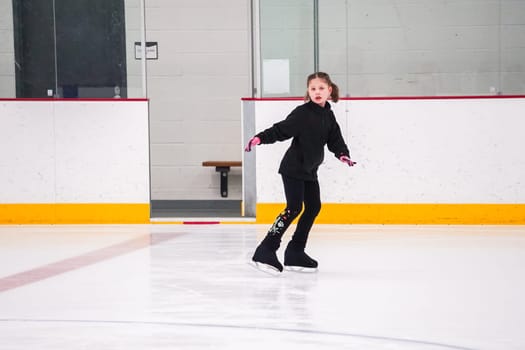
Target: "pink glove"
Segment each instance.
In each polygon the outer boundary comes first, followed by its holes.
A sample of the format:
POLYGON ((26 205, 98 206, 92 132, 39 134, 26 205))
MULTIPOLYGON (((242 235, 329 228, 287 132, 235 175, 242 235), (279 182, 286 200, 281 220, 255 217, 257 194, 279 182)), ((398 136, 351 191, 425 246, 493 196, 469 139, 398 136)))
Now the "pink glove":
POLYGON ((352 161, 348 156, 342 155, 344 156, 340 156, 339 159, 341 161, 344 163, 345 163, 349 166, 354 166, 357 162, 352 161))
POLYGON ((245 149, 246 152, 250 152, 254 146, 259 145, 261 142, 260 138, 256 136, 254 136, 254 137, 250 139, 245 149))

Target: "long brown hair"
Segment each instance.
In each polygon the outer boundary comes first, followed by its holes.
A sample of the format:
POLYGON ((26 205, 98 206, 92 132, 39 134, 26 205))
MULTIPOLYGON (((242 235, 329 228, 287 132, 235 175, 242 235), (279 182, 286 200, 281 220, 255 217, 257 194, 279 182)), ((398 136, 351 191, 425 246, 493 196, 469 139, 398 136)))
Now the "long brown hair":
POLYGON ((332 81, 327 73, 321 72, 316 72, 308 76, 307 81, 307 89, 305 97, 305 102, 311 101, 308 92, 308 86, 311 80, 318 78, 324 80, 332 89, 331 98, 333 102, 338 102, 339 98, 339 90, 338 86, 334 83, 332 81))

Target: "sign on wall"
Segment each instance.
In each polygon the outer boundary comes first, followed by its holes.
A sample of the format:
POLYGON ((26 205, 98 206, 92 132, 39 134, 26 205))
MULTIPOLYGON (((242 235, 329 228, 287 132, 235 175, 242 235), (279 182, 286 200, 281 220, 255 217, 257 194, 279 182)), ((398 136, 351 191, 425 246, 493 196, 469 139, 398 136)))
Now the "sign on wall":
MULTIPOLYGON (((158 59, 158 42, 146 42, 146 59, 150 59, 154 60, 158 59)), ((135 59, 139 61, 142 57, 142 47, 141 42, 135 42, 135 59)))

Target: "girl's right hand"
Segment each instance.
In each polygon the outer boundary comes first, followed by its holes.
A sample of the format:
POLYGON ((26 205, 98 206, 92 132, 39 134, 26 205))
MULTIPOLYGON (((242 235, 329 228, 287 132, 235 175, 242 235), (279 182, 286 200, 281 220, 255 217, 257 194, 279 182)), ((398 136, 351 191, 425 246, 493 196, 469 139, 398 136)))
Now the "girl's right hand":
POLYGON ((256 147, 255 146, 260 144, 261 142, 260 138, 256 136, 252 138, 251 138, 248 143, 246 147, 245 148, 245 152, 250 152, 252 149, 252 147, 256 147))

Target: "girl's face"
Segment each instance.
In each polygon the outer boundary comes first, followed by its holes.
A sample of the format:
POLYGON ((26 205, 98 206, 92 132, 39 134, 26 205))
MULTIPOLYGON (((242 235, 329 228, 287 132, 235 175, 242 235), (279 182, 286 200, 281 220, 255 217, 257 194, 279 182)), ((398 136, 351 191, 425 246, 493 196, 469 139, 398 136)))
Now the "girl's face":
POLYGON ((324 80, 319 78, 315 78, 309 81, 308 88, 308 93, 310 100, 324 108, 326 102, 330 96, 332 92, 332 87, 328 85, 328 83, 324 80))

